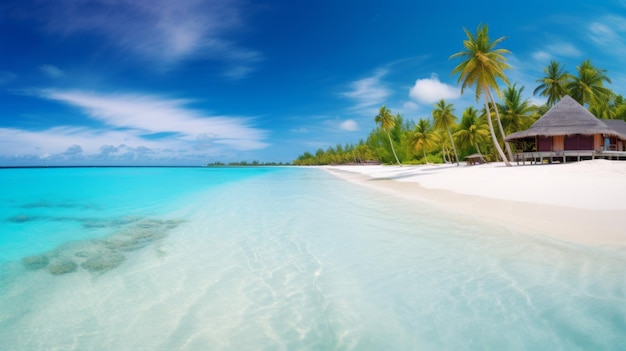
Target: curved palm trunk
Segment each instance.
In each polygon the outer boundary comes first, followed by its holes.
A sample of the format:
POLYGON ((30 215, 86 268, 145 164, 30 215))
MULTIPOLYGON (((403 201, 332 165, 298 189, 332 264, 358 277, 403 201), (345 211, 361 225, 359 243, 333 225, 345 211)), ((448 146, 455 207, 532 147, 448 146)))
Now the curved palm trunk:
POLYGON ((453 140, 452 135, 449 128, 447 128, 447 132, 450 138, 453 149, 454 152, 457 165, 457 166, 461 166, 460 165, 457 152, 456 147, 453 140))
MULTIPOLYGON (((506 166, 511 166, 506 157, 501 147, 500 146, 494 131, 493 124, 491 120, 491 116, 489 114, 489 99, 487 94, 485 94, 484 97, 485 106, 487 115, 487 119, 490 132, 494 145, 498 153, 504 162, 506 166)), ((485 88, 484 90, 488 91, 489 90, 485 88)))
POLYGON ((500 132, 501 136, 502 136, 505 147, 510 160, 512 160, 513 159, 513 155, 509 143, 505 141, 505 135, 503 127, 500 119, 499 112, 492 95, 490 91, 491 90, 487 90, 488 94, 490 98, 491 102, 496 114, 496 118, 500 132))
POLYGON ((478 146, 478 143, 474 143, 476 144, 474 145, 478 153, 478 154, 482 156, 482 152, 480 150, 478 146))
POLYGON ((396 154, 391 137, 389 132, 387 132, 387 133, 389 140, 392 151, 393 154, 399 166, 403 166, 402 165, 399 160, 396 154))

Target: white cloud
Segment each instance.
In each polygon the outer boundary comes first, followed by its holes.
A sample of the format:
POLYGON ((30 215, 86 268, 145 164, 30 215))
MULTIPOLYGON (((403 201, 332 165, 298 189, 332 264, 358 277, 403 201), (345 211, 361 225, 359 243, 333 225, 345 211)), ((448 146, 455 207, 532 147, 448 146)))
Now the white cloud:
POLYGON ((403 109, 407 111, 414 111, 418 109, 419 107, 417 104, 411 101, 408 101, 403 104, 403 109))
POLYGON ((262 148, 267 145, 262 141, 265 137, 266 132, 251 126, 251 120, 247 118, 219 116, 207 116, 201 112, 190 109, 185 106, 189 101, 184 100, 166 99, 144 94, 120 94, 114 95, 98 94, 75 91, 59 91, 49 90, 41 92, 44 98, 60 101, 80 108, 91 118, 102 122, 109 126, 116 128, 129 128, 144 134, 169 133, 176 133, 178 138, 189 141, 196 140, 199 135, 212 135, 214 143, 228 145, 235 148, 245 150, 262 148))
POLYGON ((83 153, 83 150, 81 146, 75 144, 71 146, 67 148, 67 149, 63 154, 70 156, 74 156, 79 155, 83 153))
POLYGON ((409 96, 423 103, 434 103, 441 99, 455 99, 460 97, 460 90, 454 87, 441 82, 436 74, 433 73, 430 78, 421 79, 417 79, 413 87, 410 89, 409 96))
POLYGON ((550 52, 553 56, 568 57, 580 57, 582 54, 578 48, 573 45, 569 43, 562 42, 560 43, 555 43, 546 47, 546 51, 550 52))
POLYGON ((386 74, 386 70, 379 70, 372 76, 355 81, 350 84, 351 90, 347 92, 343 93, 343 95, 355 101, 356 105, 352 109, 358 110, 384 104, 386 99, 390 94, 389 90, 381 81, 382 77, 386 74))
POLYGON ((141 162, 166 161, 205 160, 208 155, 220 155, 225 152, 259 150, 270 146, 265 142, 266 131, 254 127, 250 118, 219 116, 209 116, 199 111, 187 108, 185 100, 166 99, 148 95, 131 94, 111 95, 69 91, 43 91, 41 97, 62 102, 76 107, 84 111, 89 118, 102 122, 106 126, 98 129, 84 126, 57 126, 45 130, 33 131, 11 128, 0 128, 0 159, 12 159, 67 160, 89 160, 104 161, 137 160, 141 162))
MULTIPOLYGON (((57 154, 64 154, 68 151, 76 153, 78 145, 83 154, 89 154, 94 155, 100 153, 102 146, 114 144, 118 145, 123 144, 146 145, 150 147, 159 147, 158 143, 147 140, 142 140, 138 134, 134 132, 114 130, 105 130, 101 131, 84 127, 58 126, 40 131, 31 131, 14 128, 0 128, 0 153, 6 156, 31 155, 44 158, 57 154)), ((172 146, 172 142, 168 142, 166 146, 172 146)))
POLYGON ((39 66, 39 70, 46 74, 47 75, 53 78, 60 78, 64 76, 64 72, 57 67, 52 65, 46 64, 44 65, 39 66))
POLYGON ((239 0, 181 0, 177 1, 163 0, 144 1, 128 0, 94 0, 90 1, 60 1, 46 7, 42 6, 37 15, 47 22, 47 29, 64 35, 89 33, 106 38, 107 44, 138 56, 144 60, 163 65, 174 64, 181 60, 199 57, 220 60, 239 67, 246 67, 245 72, 240 68, 236 75, 237 78, 253 70, 253 64, 260 60, 261 55, 257 52, 239 46, 232 39, 227 39, 232 31, 240 28, 244 25, 241 19, 240 8, 245 5, 239 0))
POLYGON ((340 123, 339 128, 343 130, 350 131, 355 131, 359 130, 359 127, 356 121, 352 120, 351 118, 340 123))
POLYGON ((290 132, 297 133, 307 133, 309 132, 308 128, 304 127, 298 127, 300 128, 295 128, 290 130, 290 132))
POLYGON ((549 53, 545 51, 538 51, 534 53, 533 52, 532 56, 534 60, 542 62, 545 62, 550 60, 553 59, 553 56, 549 53))
POLYGON ((589 31, 587 32, 591 40, 604 49, 610 51, 612 55, 622 55, 626 54, 626 42, 622 39, 626 34, 626 17, 623 17, 615 15, 610 15, 608 16, 604 16, 600 21, 594 22, 589 25, 589 31))

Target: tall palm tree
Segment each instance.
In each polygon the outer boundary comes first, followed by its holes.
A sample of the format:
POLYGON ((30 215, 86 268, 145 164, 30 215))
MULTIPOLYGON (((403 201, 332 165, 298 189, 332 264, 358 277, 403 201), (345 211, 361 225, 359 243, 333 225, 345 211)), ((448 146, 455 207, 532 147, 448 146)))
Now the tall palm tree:
POLYGON ((398 165, 402 166, 397 156, 394 148, 392 138, 391 140, 390 130, 394 128, 396 123, 394 122, 396 121, 390 110, 384 105, 380 109, 378 114, 375 118, 375 122, 380 125, 380 126, 386 133, 388 137, 392 151, 398 165))
POLYGON ((607 103, 612 93, 608 88, 604 87, 604 82, 611 83, 611 80, 605 75, 606 70, 599 69, 593 66, 590 60, 584 60, 577 68, 578 76, 573 76, 571 81, 567 85, 570 96, 581 104, 594 105, 602 105, 607 103))
POLYGON ((485 142, 489 137, 489 132, 488 127, 481 118, 478 117, 478 111, 471 106, 469 106, 463 113, 459 129, 454 135, 461 147, 465 149, 469 146, 474 146, 477 152, 482 155, 482 153, 479 147, 479 143, 485 142))
POLYGON ((433 110, 432 114, 434 122, 434 128, 437 129, 446 131, 450 139, 455 156, 457 165, 457 166, 461 165, 459 163, 458 154, 451 133, 450 128, 454 126, 456 121, 456 116, 453 115, 454 111, 453 104, 447 104, 443 98, 435 104, 435 110, 433 110))
POLYGON ((542 78, 535 81, 541 83, 533 92, 533 96, 540 92, 540 95, 548 98, 546 104, 550 107, 556 103, 564 96, 568 94, 566 86, 568 81, 573 77, 568 72, 564 70, 564 66, 562 66, 556 61, 552 60, 548 66, 543 70, 546 75, 542 78))
POLYGON ((503 95, 504 99, 503 104, 497 104, 498 108, 503 116, 502 116, 505 133, 510 134, 518 131, 527 129, 534 121, 531 117, 532 112, 536 109, 528 100, 522 98, 522 94, 524 87, 517 88, 515 83, 513 86, 508 86, 503 95))
POLYGON ((441 148, 441 152, 444 163, 451 163, 453 162, 451 154, 451 148, 450 141, 446 134, 446 130, 435 130, 435 132, 439 141, 439 144, 441 148))
MULTIPOLYGON (((490 89, 494 89, 500 97, 500 90, 496 79, 500 79, 508 84, 508 80, 502 71, 510 67, 506 62, 504 55, 510 53, 507 49, 495 49, 495 47, 506 38, 501 37, 493 41, 490 40, 488 33, 488 27, 485 25, 479 25, 476 31, 476 36, 464 28, 467 39, 463 43, 465 50, 452 55, 450 58, 462 58, 465 60, 453 69, 452 74, 459 74, 459 78, 457 84, 462 82, 461 89, 461 94, 467 86, 475 85, 476 97, 477 102, 482 94, 484 98, 485 110, 489 111, 489 103, 493 106, 503 139, 504 139, 504 133, 502 129, 498 112, 490 89)), ((490 116, 487 118, 491 136, 495 147, 500 156, 507 166, 511 166, 498 142, 490 116)), ((504 142, 510 157, 512 157, 509 144, 504 142)))
POLYGON ((426 150, 431 148, 439 142, 439 138, 435 131, 432 128, 430 122, 426 119, 420 118, 416 125, 410 140, 410 144, 414 152, 422 151, 425 162, 428 163, 428 160, 426 154, 426 150))

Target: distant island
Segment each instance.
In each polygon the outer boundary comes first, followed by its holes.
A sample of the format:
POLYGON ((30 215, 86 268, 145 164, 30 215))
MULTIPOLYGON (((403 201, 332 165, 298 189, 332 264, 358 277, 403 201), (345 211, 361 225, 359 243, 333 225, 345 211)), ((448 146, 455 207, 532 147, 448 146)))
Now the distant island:
POLYGON ((288 161, 287 163, 279 162, 261 162, 256 160, 251 162, 246 161, 234 162, 230 162, 226 163, 217 161, 217 162, 210 163, 205 166, 209 167, 235 167, 240 166, 238 167, 261 166, 287 166, 291 165, 288 161))

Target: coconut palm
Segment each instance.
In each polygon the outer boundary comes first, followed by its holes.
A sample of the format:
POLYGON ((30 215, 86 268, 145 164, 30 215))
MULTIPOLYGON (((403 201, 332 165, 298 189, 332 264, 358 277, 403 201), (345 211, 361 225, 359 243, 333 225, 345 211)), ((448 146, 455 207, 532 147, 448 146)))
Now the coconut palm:
POLYGON ((497 104, 498 108, 502 114, 502 117, 505 133, 510 134, 518 131, 527 129, 534 121, 531 117, 531 115, 536 108, 526 99, 522 99, 522 94, 524 87, 517 89, 516 84, 513 85, 506 88, 503 95, 503 104, 497 104))
POLYGON ((451 149, 452 149, 449 138, 448 137, 445 130, 437 130, 433 128, 436 134, 439 141, 439 144, 441 151, 442 158, 444 163, 450 163, 454 162, 452 155, 451 157, 452 152, 451 149))
POLYGON ((456 147, 453 140, 450 128, 454 126, 456 121, 456 116, 453 115, 454 109, 452 104, 447 104, 443 98, 435 104, 435 110, 433 110, 432 114, 434 122, 434 128, 440 130, 445 130, 447 133, 450 139, 456 160, 457 166, 460 166, 457 152, 456 147))
POLYGON ((429 120, 420 118, 416 125, 410 140, 410 144, 414 152, 422 151, 425 162, 428 163, 428 160, 426 155, 426 151, 436 145, 440 140, 436 132, 432 128, 429 120))
POLYGON ((578 76, 573 76, 571 81, 567 84, 567 88, 571 97, 582 105, 586 104, 590 106, 606 104, 612 92, 604 86, 603 82, 611 83, 611 81, 605 74, 606 70, 599 69, 593 66, 590 60, 584 60, 577 68, 578 76))
MULTIPOLYGON (((504 55, 510 53, 507 49, 495 49, 495 47, 506 38, 501 37, 493 41, 490 40, 488 33, 488 27, 485 25, 479 25, 474 36, 471 32, 464 28, 467 39, 463 43, 465 50, 452 55, 450 58, 462 58, 465 60, 453 69, 452 74, 459 74, 459 78, 457 84, 462 82, 461 89, 461 94, 466 87, 475 85, 476 97, 477 102, 482 94, 484 98, 485 110, 488 111, 490 102, 494 109, 502 137, 504 140, 504 133, 501 124, 498 111, 490 89, 494 89, 500 97, 500 90, 496 79, 500 79, 508 84, 508 80, 502 71, 510 67, 506 62, 504 55)), ((491 136, 496 150, 507 166, 511 166, 508 160, 498 142, 490 116, 487 117, 488 123, 491 136)), ((512 158, 512 153, 509 144, 504 142, 510 157, 512 158)))
POLYGON ((390 110, 384 105, 380 109, 378 114, 375 118, 375 122, 380 125, 380 126, 387 134, 392 151, 397 163, 401 166, 401 164, 397 156, 394 148, 392 138, 391 140, 390 130, 394 128, 396 123, 394 122, 396 121, 390 110))
POLYGON ((564 71, 564 66, 562 66, 556 61, 552 60, 548 66, 544 70, 545 76, 535 82, 542 83, 534 90, 533 95, 540 94, 540 95, 548 98, 546 103, 550 108, 564 96, 568 94, 566 86, 568 81, 572 76, 566 71, 564 71))
POLYGON ((483 155, 479 147, 479 143, 485 142, 489 137, 489 132, 488 127, 484 122, 484 120, 478 117, 478 111, 471 106, 469 106, 463 113, 459 129, 459 130, 453 134, 457 141, 463 149, 467 149, 469 146, 473 146, 480 155, 483 155))

